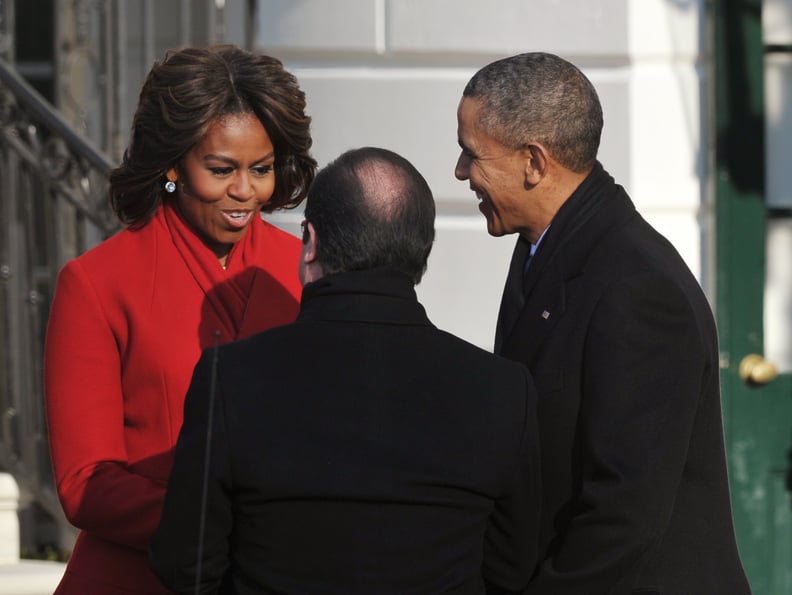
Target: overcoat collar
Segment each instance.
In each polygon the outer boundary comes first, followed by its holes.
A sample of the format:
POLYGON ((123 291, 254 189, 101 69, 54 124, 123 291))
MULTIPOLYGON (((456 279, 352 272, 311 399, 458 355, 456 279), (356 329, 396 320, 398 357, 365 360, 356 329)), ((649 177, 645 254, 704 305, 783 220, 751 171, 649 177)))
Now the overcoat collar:
MULTIPOLYGON (((531 364, 543 341, 566 311, 566 287, 569 282, 585 274, 585 265, 596 244, 612 231, 636 215, 635 207, 623 188, 616 183, 597 161, 592 171, 559 210, 554 218, 548 231, 533 257, 524 281, 525 291, 525 304, 511 333, 507 334, 502 347, 495 350, 517 360, 531 364)), ((506 283, 515 282, 510 277, 506 283)))
POLYGON ((308 284, 303 289, 300 313, 297 320, 301 322, 331 321, 364 322, 380 324, 415 325, 425 325, 432 326, 422 305, 418 302, 412 280, 405 275, 388 269, 373 269, 375 270, 347 272, 330 275, 308 284))

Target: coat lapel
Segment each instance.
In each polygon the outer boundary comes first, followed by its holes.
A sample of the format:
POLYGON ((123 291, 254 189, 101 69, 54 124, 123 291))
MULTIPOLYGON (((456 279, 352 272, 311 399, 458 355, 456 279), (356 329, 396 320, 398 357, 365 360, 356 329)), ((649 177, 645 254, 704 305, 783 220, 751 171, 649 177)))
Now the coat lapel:
POLYGON ((539 350, 543 342, 566 311, 566 278, 563 254, 557 261, 540 273, 529 274, 527 281, 528 285, 525 304, 511 332, 504 343, 502 352, 512 359, 530 364, 539 350))
POLYGON ((510 333, 525 304, 525 264, 530 252, 530 243, 523 238, 519 237, 514 249, 503 293, 496 327, 495 344, 495 352, 499 351, 503 345, 504 339, 510 333))
MULTIPOLYGON (((567 288, 569 283, 585 274, 585 265, 596 244, 608 235, 610 230, 623 224, 636 214, 633 204, 622 188, 597 164, 593 171, 561 208, 552 222, 551 226, 533 258, 525 282, 525 304, 510 333, 504 337, 503 345, 496 352, 531 366, 544 341, 567 311, 567 288)), ((508 284, 513 282, 510 274, 504 293, 509 290, 508 284)))

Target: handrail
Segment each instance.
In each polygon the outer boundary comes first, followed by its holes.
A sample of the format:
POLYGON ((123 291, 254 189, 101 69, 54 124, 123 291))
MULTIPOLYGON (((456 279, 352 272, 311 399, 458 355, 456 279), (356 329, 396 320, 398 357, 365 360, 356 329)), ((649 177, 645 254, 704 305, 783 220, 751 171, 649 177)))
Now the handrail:
POLYGON ((4 60, 0 57, 0 82, 10 89, 23 105, 48 129, 63 139, 71 150, 85 158, 97 169, 108 173, 115 166, 106 155, 95 147, 92 143, 77 133, 73 128, 33 87, 17 74, 15 70, 4 60))
MULTIPOLYGON (((48 452, 42 374, 45 329, 59 269, 69 260, 85 252, 121 228, 108 199, 109 174, 127 141, 129 109, 137 101, 137 92, 153 60, 175 45, 208 45, 222 40, 223 4, 214 0, 180 0, 176 2, 65 2, 46 17, 57 19, 51 59, 53 78, 46 80, 57 99, 48 101, 15 70, 14 1, 0 0, 0 469, 12 472, 23 496, 20 516, 38 546, 43 535, 58 534, 59 547, 69 551, 71 529, 59 506, 48 452)), ((19 35, 26 35, 23 23, 19 35)))
POLYGON ((107 198, 107 183, 109 174, 114 166, 110 159, 70 125, 60 113, 29 84, 19 76, 8 62, 0 58, 0 139, 13 149, 19 159, 37 172, 53 191, 74 207, 79 214, 94 225, 105 238, 121 227, 110 210, 107 198))
POLYGON ((42 379, 43 348, 46 324, 57 273, 63 264, 121 228, 110 207, 107 190, 108 176, 114 166, 109 158, 84 137, 5 60, 0 57, 0 468, 13 473, 26 503, 37 502, 65 532, 69 529, 56 497, 48 453, 42 379))

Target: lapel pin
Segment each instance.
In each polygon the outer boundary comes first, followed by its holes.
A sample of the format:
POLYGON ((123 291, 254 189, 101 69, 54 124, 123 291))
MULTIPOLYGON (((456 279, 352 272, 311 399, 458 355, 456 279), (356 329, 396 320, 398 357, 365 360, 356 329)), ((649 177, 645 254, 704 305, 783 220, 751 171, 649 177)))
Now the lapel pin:
POLYGON ((550 317, 550 312, 546 310, 545 309, 542 313, 542 318, 546 320, 550 317))

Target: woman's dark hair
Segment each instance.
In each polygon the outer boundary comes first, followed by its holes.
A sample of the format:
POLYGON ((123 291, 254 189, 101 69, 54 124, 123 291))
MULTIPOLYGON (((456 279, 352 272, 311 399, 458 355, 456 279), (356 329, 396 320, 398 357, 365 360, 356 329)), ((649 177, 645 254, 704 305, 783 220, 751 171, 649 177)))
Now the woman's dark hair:
POLYGON ((294 75, 286 71, 279 59, 245 50, 233 45, 218 45, 207 48, 186 48, 167 52, 163 60, 154 64, 141 89, 138 106, 132 123, 131 138, 120 165, 110 173, 110 199, 113 210, 122 223, 132 226, 146 225, 162 202, 166 172, 179 164, 184 157, 203 137, 212 123, 227 115, 251 113, 262 123, 274 146, 276 183, 272 198, 264 207, 265 211, 296 207, 304 199, 315 174, 316 162, 311 155, 310 117, 305 114, 305 96, 294 75))

